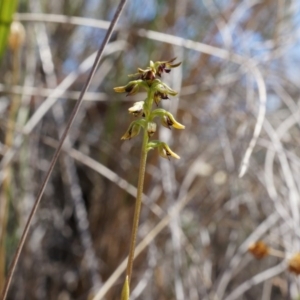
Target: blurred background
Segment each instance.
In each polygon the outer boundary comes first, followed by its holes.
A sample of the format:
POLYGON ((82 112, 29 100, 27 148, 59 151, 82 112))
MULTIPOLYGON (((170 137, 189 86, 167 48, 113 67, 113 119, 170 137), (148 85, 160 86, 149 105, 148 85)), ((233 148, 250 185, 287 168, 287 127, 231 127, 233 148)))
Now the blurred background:
MULTIPOLYGON (((129 96, 114 93, 113 88, 128 83, 128 75, 148 66, 150 61, 168 60, 174 57, 183 64, 162 78, 165 82, 179 92, 178 96, 162 101, 159 105, 172 112, 178 121, 186 126, 185 130, 169 130, 160 126, 154 137, 168 143, 182 159, 169 161, 159 157, 157 151, 149 151, 138 241, 141 252, 134 263, 131 299, 217 300, 252 299, 300 299, 300 282, 297 274, 290 272, 291 259, 300 252, 300 158, 300 106, 300 2, 296 0, 193 0, 145 1, 129 0, 121 17, 70 132, 65 149, 59 158, 36 215, 14 276, 8 299, 20 300, 35 299, 119 299, 124 277, 124 260, 128 254, 140 157, 141 135, 129 141, 120 141, 121 137, 134 117, 128 114, 128 109, 136 101, 144 100, 145 93, 129 96), (248 252, 248 246, 260 240, 268 246, 265 258, 258 260, 248 252), (240 170, 246 175, 239 178, 240 170)), ((10 7, 11 13, 3 12, 6 1, 1 0, 0 142, 1 166, 0 231, 0 285, 1 289, 27 218, 67 120, 87 77, 95 55, 119 1, 73 0, 20 0, 10 7), (13 18, 11 33, 8 25, 13 18)), ((293 262, 300 268, 300 259, 293 262)))

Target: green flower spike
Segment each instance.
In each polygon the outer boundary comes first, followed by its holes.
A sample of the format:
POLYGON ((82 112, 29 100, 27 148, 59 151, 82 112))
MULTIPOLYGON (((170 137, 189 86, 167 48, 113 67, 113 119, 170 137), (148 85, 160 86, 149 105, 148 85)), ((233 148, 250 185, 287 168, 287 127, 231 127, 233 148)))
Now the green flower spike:
POLYGON ((121 300, 129 300, 130 296, 130 282, 132 274, 136 240, 139 226, 139 221, 142 202, 143 189, 148 151, 152 149, 157 148, 160 156, 169 159, 172 157, 177 159, 181 158, 174 152, 173 152, 167 144, 158 140, 150 140, 153 135, 156 131, 157 126, 154 122, 154 118, 160 118, 162 125, 170 128, 171 126, 177 129, 184 129, 185 126, 176 121, 172 114, 165 110, 160 108, 153 110, 153 102, 158 106, 162 99, 169 99, 169 96, 176 96, 177 92, 172 89, 158 78, 164 73, 169 73, 173 69, 182 63, 174 63, 175 58, 168 61, 162 61, 154 62, 150 61, 150 65, 144 69, 138 68, 137 73, 128 76, 132 79, 127 85, 114 88, 115 92, 119 93, 126 92, 127 96, 132 95, 138 92, 140 87, 146 90, 147 96, 145 100, 134 103, 128 110, 131 115, 139 118, 131 123, 125 134, 120 138, 123 140, 128 140, 138 135, 142 127, 143 135, 143 140, 141 154, 137 193, 135 209, 133 221, 133 227, 130 241, 128 258, 126 272, 126 277, 122 291, 121 300))

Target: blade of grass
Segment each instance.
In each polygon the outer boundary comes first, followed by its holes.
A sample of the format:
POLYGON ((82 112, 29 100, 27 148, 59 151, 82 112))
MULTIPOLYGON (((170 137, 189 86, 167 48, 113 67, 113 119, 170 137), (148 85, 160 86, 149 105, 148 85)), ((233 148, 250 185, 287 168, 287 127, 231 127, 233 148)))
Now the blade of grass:
POLYGON ((6 299, 14 271, 18 262, 23 247, 30 228, 31 223, 36 212, 40 202, 49 179, 51 175, 57 160, 62 148, 64 142, 68 134, 82 102, 83 102, 83 97, 89 86, 102 56, 104 49, 110 38, 116 24, 122 12, 126 2, 126 0, 121 0, 118 6, 112 21, 103 41, 99 49, 97 54, 93 65, 86 82, 81 92, 78 100, 74 108, 68 121, 64 132, 63 133, 58 146, 51 161, 49 169, 43 182, 27 221, 22 235, 18 246, 9 270, 8 276, 2 293, 1 299, 4 300, 6 299))
POLYGON ((16 0, 1 0, 0 3, 0 59, 2 58, 4 51, 6 47, 8 35, 10 30, 10 25, 13 19, 13 15, 15 12, 17 7, 18 1, 16 0))
MULTIPOLYGON (((12 170, 9 164, 3 171, 6 175, 4 180, 0 194, 1 201, 0 206, 0 229, 1 227, 0 234, 0 288, 1 290, 5 281, 6 257, 6 245, 7 233, 6 231, 8 222, 9 208, 9 204, 13 194, 11 188, 12 170)), ((12 125, 7 130, 5 134, 5 145, 8 149, 12 147, 15 133, 15 125, 17 114, 18 109, 20 104, 20 95, 13 95, 10 100, 10 104, 8 114, 8 122, 12 125)), ((11 47, 12 59, 12 84, 18 84, 19 79, 20 75, 20 53, 21 47, 11 47)))

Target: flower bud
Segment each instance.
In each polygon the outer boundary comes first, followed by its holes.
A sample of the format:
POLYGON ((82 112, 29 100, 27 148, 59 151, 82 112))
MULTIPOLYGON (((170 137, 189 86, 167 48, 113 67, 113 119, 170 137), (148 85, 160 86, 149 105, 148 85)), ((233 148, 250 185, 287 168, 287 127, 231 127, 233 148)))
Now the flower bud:
POLYGON ((157 127, 156 123, 152 122, 149 122, 147 126, 147 130, 148 134, 149 137, 153 136, 153 135, 156 131, 156 127, 157 127))
POLYGON ((17 50, 18 49, 24 44, 25 38, 25 31, 24 27, 21 23, 17 21, 13 21, 11 24, 10 29, 8 40, 9 47, 13 50, 17 50))

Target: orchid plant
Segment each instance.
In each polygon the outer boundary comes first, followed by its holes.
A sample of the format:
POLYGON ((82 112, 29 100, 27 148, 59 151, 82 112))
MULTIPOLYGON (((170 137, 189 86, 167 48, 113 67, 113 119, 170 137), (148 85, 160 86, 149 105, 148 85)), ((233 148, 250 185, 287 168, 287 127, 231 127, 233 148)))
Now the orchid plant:
POLYGON ((138 68, 138 72, 129 76, 132 80, 125 86, 118 87, 114 88, 115 92, 120 93, 126 92, 127 96, 136 94, 142 88, 146 90, 147 96, 145 100, 134 103, 132 107, 128 109, 129 113, 138 118, 132 122, 121 139, 128 140, 137 136, 143 129, 143 141, 141 153, 140 166, 136 202, 133 223, 129 254, 126 272, 126 277, 123 288, 121 299, 128 300, 130 295, 130 283, 132 272, 136 240, 139 222, 146 165, 147 155, 148 151, 156 148, 160 156, 169 159, 171 157, 179 159, 179 155, 172 151, 168 145, 162 141, 150 139, 156 131, 157 126, 154 119, 160 119, 161 125, 171 129, 171 127, 184 130, 185 126, 176 121, 174 117, 170 112, 158 107, 162 99, 169 99, 169 96, 176 96, 177 92, 172 89, 166 84, 160 80, 163 73, 170 73, 172 68, 178 67, 181 63, 174 63, 176 57, 168 61, 162 61, 154 62, 150 61, 150 66, 145 69, 138 68), (157 108, 153 110, 153 102, 156 104, 157 108))

